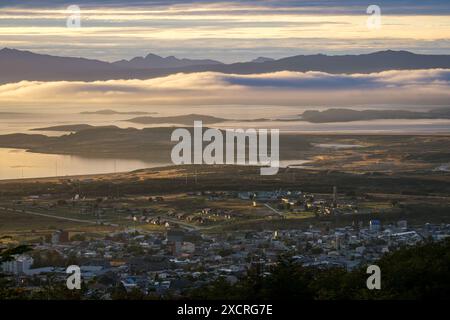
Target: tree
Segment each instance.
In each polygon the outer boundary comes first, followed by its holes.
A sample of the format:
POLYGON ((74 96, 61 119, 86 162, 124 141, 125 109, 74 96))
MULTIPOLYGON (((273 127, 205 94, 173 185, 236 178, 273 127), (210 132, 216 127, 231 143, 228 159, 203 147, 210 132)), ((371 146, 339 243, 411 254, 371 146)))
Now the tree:
POLYGON ((13 260, 14 259, 13 255, 19 255, 28 252, 32 250, 30 246, 26 245, 21 245, 19 246, 7 248, 0 248, 0 264, 4 262, 13 260))

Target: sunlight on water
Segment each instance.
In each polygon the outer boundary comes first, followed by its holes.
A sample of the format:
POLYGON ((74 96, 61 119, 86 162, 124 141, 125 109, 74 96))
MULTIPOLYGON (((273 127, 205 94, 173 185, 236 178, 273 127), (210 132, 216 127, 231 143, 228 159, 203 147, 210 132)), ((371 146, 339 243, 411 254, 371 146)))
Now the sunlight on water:
POLYGON ((120 172, 125 172, 144 168, 157 167, 165 164, 152 163, 138 160, 120 159, 88 158, 78 156, 32 153, 19 149, 10 149, 0 148, 0 180, 7 179, 34 178, 45 177, 64 176, 94 174, 120 172))

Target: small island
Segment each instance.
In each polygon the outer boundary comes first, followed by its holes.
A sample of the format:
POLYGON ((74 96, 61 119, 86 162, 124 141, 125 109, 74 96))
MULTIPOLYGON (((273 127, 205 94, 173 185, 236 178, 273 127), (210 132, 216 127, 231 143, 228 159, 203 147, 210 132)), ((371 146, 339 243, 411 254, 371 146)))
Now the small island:
POLYGON ((388 119, 450 119, 450 108, 444 108, 436 109, 426 112, 402 110, 361 110, 361 111, 350 109, 331 108, 323 111, 309 110, 305 111, 300 115, 302 120, 314 123, 341 122, 388 119))

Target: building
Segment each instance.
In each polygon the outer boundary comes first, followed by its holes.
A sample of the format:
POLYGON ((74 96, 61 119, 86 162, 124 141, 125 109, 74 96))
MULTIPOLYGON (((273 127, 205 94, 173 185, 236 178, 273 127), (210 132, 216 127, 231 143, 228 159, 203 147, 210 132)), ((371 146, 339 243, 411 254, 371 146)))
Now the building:
POLYGON ((2 263, 1 268, 3 272, 17 275, 22 274, 27 274, 31 267, 33 263, 33 258, 30 257, 26 255, 17 255, 19 256, 15 256, 15 260, 9 261, 2 263))
POLYGON ((402 229, 407 229, 408 227, 407 220, 400 220, 397 222, 397 226, 402 229))
POLYGON ((69 242, 69 231, 59 230, 52 234, 51 239, 51 243, 56 245, 57 244, 61 243, 65 243, 69 242))
POLYGON ((380 220, 370 220, 369 224, 369 228, 371 232, 377 232, 381 230, 381 224, 380 220))

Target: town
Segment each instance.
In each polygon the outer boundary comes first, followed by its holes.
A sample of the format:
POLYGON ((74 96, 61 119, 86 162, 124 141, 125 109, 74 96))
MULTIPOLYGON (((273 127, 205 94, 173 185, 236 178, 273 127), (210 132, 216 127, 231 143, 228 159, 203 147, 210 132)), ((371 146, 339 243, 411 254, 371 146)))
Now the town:
MULTIPOLYGON (((450 236, 450 223, 411 223, 407 220, 386 221, 382 213, 394 214, 402 206, 395 201, 382 201, 368 195, 361 197, 349 194, 339 194, 335 185, 329 194, 317 194, 296 190, 252 191, 198 191, 179 194, 90 198, 77 194, 69 199, 60 199, 50 195, 29 196, 13 200, 2 200, 0 209, 9 214, 53 220, 55 225, 21 234, 21 243, 30 245, 32 250, 2 264, 1 269, 15 285, 31 296, 39 293, 48 283, 64 285, 67 278, 66 269, 69 265, 80 265, 84 298, 115 299, 119 292, 136 293, 157 298, 182 297, 190 290, 199 288, 220 278, 233 285, 252 271, 264 276, 269 274, 281 255, 289 255, 297 264, 317 268, 341 268, 349 270, 375 262, 385 254, 406 246, 412 246, 423 241, 439 241, 450 236)), ((2 236, 1 245, 6 246, 14 241, 14 236, 2 236)))

